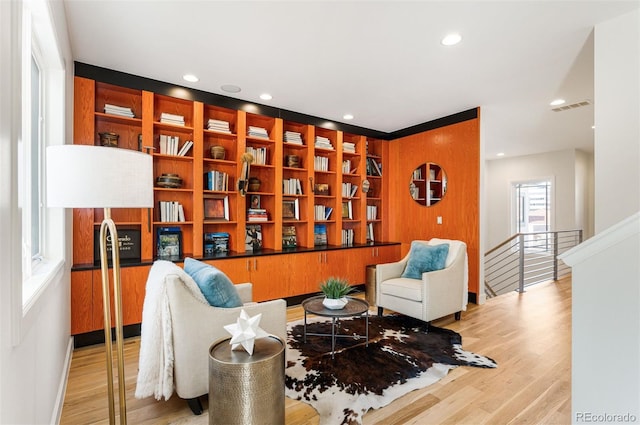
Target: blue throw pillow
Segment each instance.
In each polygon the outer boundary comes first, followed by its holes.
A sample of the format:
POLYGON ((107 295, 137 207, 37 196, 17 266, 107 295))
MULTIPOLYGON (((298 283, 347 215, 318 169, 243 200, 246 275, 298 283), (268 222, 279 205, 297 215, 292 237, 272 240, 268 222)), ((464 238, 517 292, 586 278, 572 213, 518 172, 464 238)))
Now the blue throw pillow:
POLYGON ((401 277, 405 278, 422 279, 422 273, 443 269, 449 252, 449 244, 431 245, 427 245, 423 243, 414 241, 411 245, 409 258, 405 269, 401 277))
POLYGON ((237 291, 234 285, 230 280, 223 272, 212 266, 203 262, 190 258, 185 258, 184 267, 184 271, 192 277, 211 306, 229 308, 242 306, 243 304, 237 291))

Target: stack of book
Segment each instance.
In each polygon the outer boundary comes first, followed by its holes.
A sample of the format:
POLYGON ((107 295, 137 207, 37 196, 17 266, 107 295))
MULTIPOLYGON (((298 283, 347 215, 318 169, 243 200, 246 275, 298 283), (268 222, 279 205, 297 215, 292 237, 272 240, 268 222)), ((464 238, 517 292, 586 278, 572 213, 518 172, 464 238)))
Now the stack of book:
POLYGON ((345 174, 350 174, 351 172, 351 161, 349 160, 343 160, 342 167, 342 173, 345 174))
POLYGON ((261 165, 266 165, 268 160, 267 156, 268 152, 267 147, 261 147, 257 148, 250 146, 246 146, 246 152, 252 154, 254 159, 252 164, 261 165))
POLYGON ((177 125, 184 126, 185 124, 184 116, 166 113, 161 113, 160 120, 161 123, 164 123, 177 125))
POLYGON ((317 171, 329 171, 329 158, 320 156, 315 156, 314 159, 314 170, 317 171))
POLYGON ((353 245, 354 239, 354 229, 343 229, 342 232, 342 242, 341 240, 342 245, 353 245))
POLYGON ((247 211, 247 221, 252 222, 264 222, 268 221, 268 216, 267 211, 266 209, 258 208, 249 208, 247 211))
POLYGON ((104 113, 115 115, 128 117, 133 118, 134 114, 131 108, 122 107, 114 105, 109 104, 105 104, 104 109, 104 113))
POLYGON ((314 205, 314 214, 315 220, 321 221, 326 220, 328 220, 331 215, 333 208, 322 205, 314 205))
POLYGON ((282 248, 293 248, 297 247, 297 243, 296 230, 295 226, 282 226, 282 248))
POLYGON ((249 126, 247 133, 248 136, 253 137, 265 139, 269 139, 269 136, 267 131, 265 128, 253 126, 249 126))
POLYGON ((342 197, 351 198, 354 196, 359 186, 351 183, 345 182, 346 183, 342 183, 342 197))
POLYGON ((375 241, 374 234, 374 230, 373 223, 368 223, 367 228, 366 242, 373 242, 375 241))
POLYGON ((212 191, 228 191, 229 185, 229 175, 225 172, 213 170, 208 172, 204 173, 204 189, 212 191))
POLYGON ((334 148, 332 144, 330 139, 322 136, 316 136, 315 139, 315 147, 323 149, 334 150, 334 148))
POLYGON ((299 195, 303 194, 300 180, 296 178, 289 179, 283 179, 283 194, 288 195, 299 195))
POLYGON ((229 233, 223 232, 216 232, 212 233, 204 233, 204 256, 212 256, 218 254, 228 253, 229 249, 229 243, 230 237, 229 233))
POLYGON ((367 158, 366 163, 367 171, 367 175, 372 176, 382 176, 382 164, 378 162, 373 158, 367 158))
POLYGON ((367 205, 367 220, 376 220, 377 218, 377 206, 373 205, 367 205))
POLYGON ((207 125, 207 129, 219 132, 227 133, 231 133, 230 129, 229 122, 221 120, 211 119, 209 119, 207 125))
POLYGON ((355 146, 355 144, 350 142, 343 142, 343 152, 350 153, 356 153, 355 146))
POLYGON ((163 135, 161 133, 159 144, 160 149, 158 153, 162 154, 182 156, 185 156, 186 154, 193 145, 193 141, 187 140, 183 144, 179 149, 179 137, 175 136, 163 135))
POLYGON ((185 217, 183 205, 176 201, 159 201, 160 222, 186 222, 185 217))
POLYGON ((327 230, 326 225, 322 224, 315 224, 314 227, 314 245, 327 245, 327 230))
POLYGON ((285 131, 284 136, 284 142, 287 143, 299 145, 303 145, 303 141, 301 135, 301 133, 297 132, 289 131, 285 131))

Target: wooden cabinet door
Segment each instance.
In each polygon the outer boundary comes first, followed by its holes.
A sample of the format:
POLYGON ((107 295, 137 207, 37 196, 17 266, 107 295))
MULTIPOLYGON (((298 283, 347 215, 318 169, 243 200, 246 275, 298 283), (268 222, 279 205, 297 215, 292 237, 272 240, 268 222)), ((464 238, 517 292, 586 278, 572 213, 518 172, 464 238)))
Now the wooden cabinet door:
POLYGON ((246 257, 245 258, 227 259, 206 260, 205 262, 212 265, 225 273, 234 284, 251 282, 251 262, 250 258, 246 257))
POLYGON ((381 264, 385 263, 396 262, 401 259, 400 252, 401 244, 391 245, 376 247, 374 258, 374 264, 381 264))
POLYGON ((327 251, 326 254, 325 270, 323 274, 325 278, 332 276, 345 279, 352 285, 364 283, 365 268, 360 249, 346 249, 342 250, 327 251))
POLYGON ((76 335, 94 330, 92 313, 93 307, 93 274, 90 269, 85 271, 75 271, 71 273, 71 334, 76 335))
MULTIPOLYGON (((127 267, 121 269, 122 317, 124 325, 137 324, 142 322, 142 310, 144 301, 146 284, 150 266, 142 266, 138 267, 127 267)), ((93 300, 93 330, 104 329, 104 321, 102 287, 101 269, 93 270, 93 291, 94 295, 93 300)), ((115 325, 113 278, 112 269, 109 269, 109 283, 112 327, 116 326, 115 325)))
POLYGON ((274 299, 283 298, 290 296, 290 284, 294 279, 288 271, 287 262, 289 256, 275 255, 273 256, 257 256, 251 258, 251 281, 253 284, 253 300, 257 302, 274 299))

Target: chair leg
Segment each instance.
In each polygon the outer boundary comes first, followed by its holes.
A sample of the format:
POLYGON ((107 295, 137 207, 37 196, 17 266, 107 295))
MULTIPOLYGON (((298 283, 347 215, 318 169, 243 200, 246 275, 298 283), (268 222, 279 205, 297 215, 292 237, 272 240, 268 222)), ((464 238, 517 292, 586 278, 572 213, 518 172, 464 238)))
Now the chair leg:
POLYGON ((377 311, 378 316, 382 317, 383 315, 383 307, 379 307, 378 306, 377 311))
POLYGON ((454 314, 455 320, 459 321, 460 319, 461 321, 461 311, 459 311, 454 314))
POLYGON ((188 399, 186 400, 188 404, 188 405, 194 414, 195 415, 201 415, 203 411, 202 405, 199 398, 197 397, 195 398, 188 399))

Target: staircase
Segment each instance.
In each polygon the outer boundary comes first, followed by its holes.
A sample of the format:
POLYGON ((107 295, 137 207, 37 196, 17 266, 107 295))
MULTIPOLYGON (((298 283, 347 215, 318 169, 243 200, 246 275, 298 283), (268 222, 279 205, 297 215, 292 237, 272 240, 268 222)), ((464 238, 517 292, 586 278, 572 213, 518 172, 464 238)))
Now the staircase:
POLYGON ((488 299, 512 291, 524 292, 526 287, 537 283, 557 279, 570 273, 570 267, 558 260, 558 256, 582 242, 582 230, 569 230, 565 231, 517 233, 487 252, 484 259, 485 281, 485 292, 488 299))

